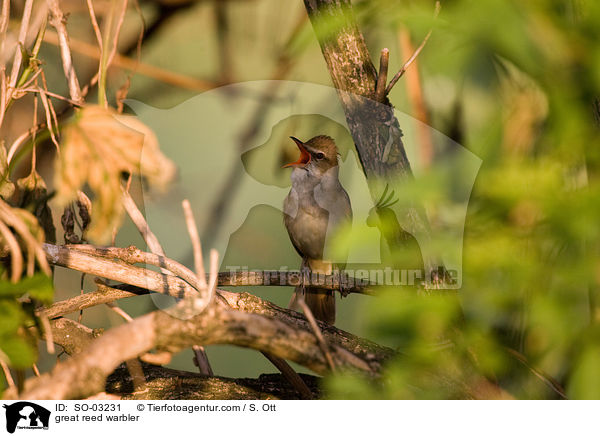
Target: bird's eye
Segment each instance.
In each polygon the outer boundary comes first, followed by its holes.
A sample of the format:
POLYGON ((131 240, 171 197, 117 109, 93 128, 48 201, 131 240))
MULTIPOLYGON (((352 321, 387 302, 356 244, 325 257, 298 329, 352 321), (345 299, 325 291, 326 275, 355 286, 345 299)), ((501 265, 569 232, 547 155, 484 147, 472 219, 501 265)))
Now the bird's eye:
POLYGON ((324 157, 324 154, 321 152, 320 152, 316 154, 315 157, 320 160, 321 159, 325 158, 324 157))

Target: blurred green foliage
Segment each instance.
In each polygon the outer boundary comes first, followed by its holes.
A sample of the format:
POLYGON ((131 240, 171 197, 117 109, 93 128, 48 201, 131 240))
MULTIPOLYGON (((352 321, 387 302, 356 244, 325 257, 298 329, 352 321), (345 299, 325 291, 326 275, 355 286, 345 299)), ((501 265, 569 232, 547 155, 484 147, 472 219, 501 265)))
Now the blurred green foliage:
POLYGON ((39 319, 33 314, 37 304, 51 304, 53 300, 53 289, 52 278, 40 272, 32 276, 24 278, 17 283, 13 283, 7 280, 0 281, 0 330, 0 349, 1 357, 14 369, 25 369, 30 367, 37 361, 37 339, 28 328, 38 324, 39 319))
MULTIPOLYGON (((383 381, 362 380, 352 375, 339 375, 326 380, 329 395, 334 398, 452 398, 477 397, 482 385, 497 386, 516 398, 559 398, 561 388, 569 398, 600 398, 600 227, 600 137, 598 103, 600 92, 600 2, 593 0, 444 0, 439 18, 433 19, 434 0, 354 0, 353 4, 359 27, 375 60, 382 47, 390 47, 390 73, 395 72, 412 53, 401 53, 397 43, 399 28, 408 29, 416 46, 433 27, 432 37, 417 59, 431 126, 452 138, 484 160, 469 203, 465 228, 462 285, 457 296, 417 295, 416 288, 387 289, 376 298, 351 297, 343 304, 354 308, 338 325, 360 335, 364 334, 399 351, 399 357, 387 364, 383 381)), ((211 2, 201 2, 169 20, 159 35, 144 45, 143 62, 194 77, 242 81, 273 78, 283 55, 294 61, 286 79, 330 84, 329 75, 308 19, 294 38, 288 35, 305 12, 300 2, 262 1, 228 3, 230 50, 219 53, 211 2), (231 60, 230 71, 222 71, 221 57, 231 60)), ((32 300, 51 303, 52 291, 50 280, 38 275, 16 284, 0 283, 0 349, 14 368, 29 368, 37 354, 22 331, 35 322, 32 300)), ((171 106, 198 92, 137 74, 133 79, 129 96, 160 107, 171 106)), ((447 178, 435 172, 423 173, 423 183, 396 192, 401 203, 413 197, 435 206, 440 214, 454 214, 453 205, 447 195, 447 178)), ((41 52, 48 65, 49 88, 62 93, 65 86, 56 47, 44 44, 41 52)), ((250 366, 245 355, 237 360, 228 350, 215 365, 221 375, 237 376, 250 366)), ((69 21, 70 35, 94 42, 87 14, 74 12, 69 21)), ((409 100, 404 77, 394 88, 389 98, 398 110, 407 110, 409 100)), ((389 250, 399 264, 414 260, 401 250, 389 250)), ((156 13, 154 2, 141 2, 147 19, 156 13)), ((239 232, 234 237, 246 242, 260 234, 239 232)), ((272 221, 250 217, 250 223, 282 221, 274 212, 272 221)), ((285 304, 286 297, 272 292, 270 299, 285 304)), ((108 84, 116 90, 124 80, 120 76, 108 84)), ((130 301, 127 310, 141 310, 139 301, 130 301)), ((191 369, 191 359, 184 355, 179 363, 191 369)), ((80 76, 85 76, 84 62, 76 59, 80 76)), ((125 26, 125 31, 137 39, 137 29, 125 26)), ((100 325, 107 324, 104 314, 93 320, 100 325)), ((98 65, 89 61, 88 69, 95 74, 98 65)), ((316 124, 306 132, 323 128, 316 124)))
MULTIPOLYGON (((570 399, 600 398, 600 228, 600 134, 597 101, 600 96, 600 2, 590 1, 564 1, 460 0, 444 1, 438 20, 433 21, 433 1, 358 1, 355 6, 364 35, 377 34, 382 45, 387 33, 402 27, 408 28, 417 44, 432 25, 434 29, 430 41, 418 59, 433 127, 446 132, 460 131, 460 143, 484 160, 470 199, 464 237, 463 282, 457 296, 422 296, 411 290, 388 289, 381 297, 371 299, 367 310, 372 337, 396 348, 401 354, 388 365, 382 382, 360 381, 348 376, 337 376, 327 381, 333 398, 443 398, 476 397, 484 381, 519 399, 561 398, 560 389, 570 399)), ((435 175, 428 176, 426 185, 415 188, 423 201, 438 201, 445 187, 435 184, 435 175)))

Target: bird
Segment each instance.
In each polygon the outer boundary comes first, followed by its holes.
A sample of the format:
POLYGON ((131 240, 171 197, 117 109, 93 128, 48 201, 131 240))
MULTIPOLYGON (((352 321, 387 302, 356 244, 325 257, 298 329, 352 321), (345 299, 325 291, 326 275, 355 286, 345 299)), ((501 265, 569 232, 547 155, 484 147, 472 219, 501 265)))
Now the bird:
MULTIPOLYGON (((284 200, 283 209, 284 223, 293 245, 302 258, 302 270, 322 274, 332 274, 335 270, 344 269, 345 259, 334 259, 330 259, 326 245, 327 237, 333 235, 342 225, 352 225, 352 210, 349 196, 339 180, 338 150, 333 138, 325 135, 318 135, 305 142, 294 137, 290 137, 296 144, 301 153, 297 161, 286 164, 283 168, 292 167, 291 179, 292 185, 289 193, 284 200)), ((294 306, 298 298, 303 297, 306 304, 316 319, 332 325, 335 323, 335 297, 334 290, 302 285, 296 287, 290 306, 294 306)))

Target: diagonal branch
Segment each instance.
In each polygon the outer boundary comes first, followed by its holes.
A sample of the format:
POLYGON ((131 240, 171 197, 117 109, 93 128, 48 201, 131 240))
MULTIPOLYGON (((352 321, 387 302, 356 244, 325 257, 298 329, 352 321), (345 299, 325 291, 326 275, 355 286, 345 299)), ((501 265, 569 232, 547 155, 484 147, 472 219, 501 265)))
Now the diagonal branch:
MULTIPOLYGON (((317 341, 309 328, 301 329, 297 326, 269 316, 243 312, 213 305, 201 314, 185 319, 190 303, 186 297, 171 311, 156 311, 109 330, 90 344, 84 351, 57 365, 50 373, 28 380, 20 398, 35 399, 58 399, 81 398, 103 391, 106 377, 124 360, 132 359, 153 349, 173 353, 197 344, 231 344, 259 350, 302 365, 321 375, 330 370, 317 341)), ((336 344, 330 344, 331 357, 338 368, 356 371, 370 377, 377 377, 381 368, 381 363, 367 360, 336 344)), ((5 399, 16 398, 16 390, 8 390, 5 399)))
MULTIPOLYGON (((310 324, 304 316, 292 310, 282 308, 268 301, 247 293, 238 293, 218 290, 218 295, 222 297, 214 300, 223 308, 260 315, 279 320, 289 325, 293 325, 297 328, 309 332, 313 332, 310 324)), ((148 294, 149 290, 128 286, 109 287, 103 284, 97 284, 98 288, 96 291, 74 297, 55 303, 43 311, 50 320, 87 308, 125 298, 148 294)), ((373 366, 380 364, 395 354, 393 350, 356 336, 330 325, 317 321, 319 327, 325 340, 329 343, 345 348, 363 359, 373 366)))

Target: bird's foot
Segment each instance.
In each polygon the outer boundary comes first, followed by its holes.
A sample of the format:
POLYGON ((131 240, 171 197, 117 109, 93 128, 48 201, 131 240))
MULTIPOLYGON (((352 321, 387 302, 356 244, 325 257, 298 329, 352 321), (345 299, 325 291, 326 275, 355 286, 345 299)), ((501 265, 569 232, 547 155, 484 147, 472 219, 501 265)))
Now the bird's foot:
POLYGON ((304 295, 304 290, 306 286, 310 285, 311 270, 306 260, 307 259, 303 259, 302 262, 300 269, 301 281, 301 288, 304 295))
POLYGON ((343 298, 347 297, 350 293, 347 284, 348 286, 349 280, 349 276, 343 271, 339 271, 338 288, 339 291, 342 298, 343 298))

